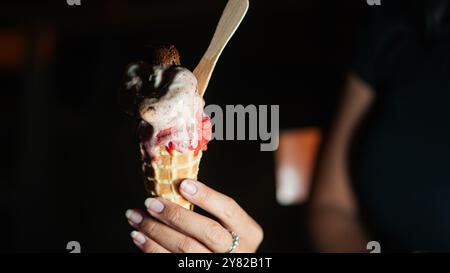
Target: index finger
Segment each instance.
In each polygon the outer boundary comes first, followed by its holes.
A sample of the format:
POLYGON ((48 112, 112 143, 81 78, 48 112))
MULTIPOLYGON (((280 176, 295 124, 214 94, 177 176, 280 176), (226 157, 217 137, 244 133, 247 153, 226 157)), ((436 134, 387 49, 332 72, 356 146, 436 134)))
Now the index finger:
POLYGON ((248 229, 252 227, 258 228, 259 226, 235 201, 235 200, 227 196, 212 189, 201 182, 188 179, 182 182, 180 186, 180 191, 185 198, 189 201, 215 216, 220 220, 225 227, 240 234, 252 232, 254 231, 248 229), (245 226, 245 230, 241 229, 245 226))

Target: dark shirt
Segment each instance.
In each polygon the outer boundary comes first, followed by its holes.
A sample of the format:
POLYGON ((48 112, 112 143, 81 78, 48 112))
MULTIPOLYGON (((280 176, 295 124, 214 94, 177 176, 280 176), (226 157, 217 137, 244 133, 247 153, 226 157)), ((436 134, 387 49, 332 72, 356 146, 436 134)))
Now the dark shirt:
POLYGON ((375 90, 375 101, 354 139, 352 150, 351 170, 355 193, 359 201, 363 221, 374 239, 380 242, 382 251, 450 251, 450 67, 450 41, 448 33, 448 10, 444 7, 436 8, 441 1, 431 1, 420 8, 420 1, 412 1, 409 5, 402 1, 402 5, 390 5, 384 1, 382 7, 377 7, 362 34, 361 44, 356 54, 353 70, 375 90))

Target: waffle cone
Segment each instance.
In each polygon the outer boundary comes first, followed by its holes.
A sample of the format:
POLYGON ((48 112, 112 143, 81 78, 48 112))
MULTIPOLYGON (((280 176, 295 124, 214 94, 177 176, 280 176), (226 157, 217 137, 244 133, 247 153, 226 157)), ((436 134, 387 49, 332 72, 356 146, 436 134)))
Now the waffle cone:
POLYGON ((159 160, 143 163, 144 181, 147 192, 152 196, 159 196, 165 199, 173 202, 189 210, 193 210, 193 204, 183 198, 179 192, 179 184, 185 179, 192 179, 196 180, 202 153, 200 150, 196 155, 194 151, 188 151, 184 153, 180 153, 174 150, 171 155, 164 146, 159 146, 156 151, 156 156, 159 160))

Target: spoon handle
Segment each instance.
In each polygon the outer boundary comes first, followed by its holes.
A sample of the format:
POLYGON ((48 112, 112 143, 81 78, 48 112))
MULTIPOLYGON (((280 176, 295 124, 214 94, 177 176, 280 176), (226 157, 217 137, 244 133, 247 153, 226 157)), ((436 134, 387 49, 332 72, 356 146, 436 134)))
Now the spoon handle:
POLYGON ((201 59, 199 63, 193 72, 198 81, 198 93, 202 96, 204 95, 213 71, 218 60, 223 50, 243 19, 249 7, 249 0, 229 0, 224 10, 217 26, 213 37, 207 50, 201 59))

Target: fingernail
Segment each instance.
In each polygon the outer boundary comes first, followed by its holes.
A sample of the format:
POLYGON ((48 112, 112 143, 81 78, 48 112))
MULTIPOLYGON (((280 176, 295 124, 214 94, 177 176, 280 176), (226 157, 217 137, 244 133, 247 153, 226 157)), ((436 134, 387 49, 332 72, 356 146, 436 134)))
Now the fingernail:
POLYGON ((181 189, 185 192, 190 195, 194 195, 197 191, 197 187, 195 185, 193 181, 189 180, 184 180, 181 184, 181 189))
POLYGON ((143 245, 146 241, 146 240, 143 234, 137 231, 132 231, 131 234, 130 234, 133 240, 136 244, 143 245))
POLYGON ((147 198, 145 201, 145 206, 150 210, 153 212, 158 213, 162 212, 164 208, 164 204, 158 200, 154 198, 147 198))
POLYGON ((139 213, 133 210, 129 209, 130 210, 127 210, 125 214, 128 220, 133 223, 133 224, 138 225, 142 222, 143 218, 143 216, 139 213))

